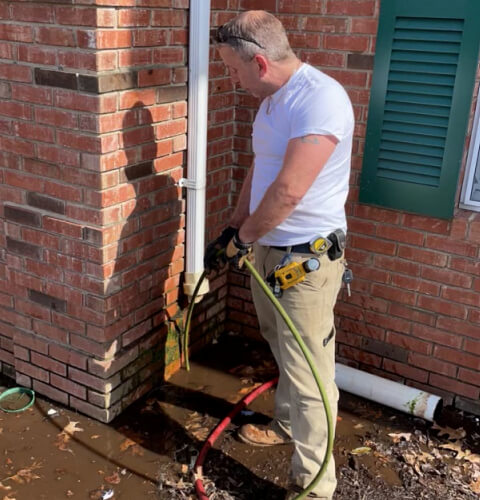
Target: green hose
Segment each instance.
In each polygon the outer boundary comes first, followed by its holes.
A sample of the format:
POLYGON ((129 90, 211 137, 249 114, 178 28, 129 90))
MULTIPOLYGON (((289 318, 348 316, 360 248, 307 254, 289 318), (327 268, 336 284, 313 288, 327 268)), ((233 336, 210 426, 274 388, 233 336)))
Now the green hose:
POLYGON ((193 312, 194 303, 197 296, 204 279, 205 279, 207 272, 208 271, 204 270, 200 277, 194 290, 188 310, 187 315, 184 332, 183 341, 183 352, 185 363, 185 367, 187 371, 190 371, 189 356, 188 348, 189 342, 189 337, 190 325, 193 312))
MULTIPOLYGON (((334 437, 334 424, 332 417, 331 409, 325 389, 314 363, 310 352, 292 321, 280 303, 251 263, 245 258, 246 266, 280 314, 291 331, 302 351, 316 381, 323 402, 327 423, 327 446, 322 464, 317 474, 304 491, 294 498, 294 500, 299 500, 303 499, 312 491, 322 478, 328 466, 333 449, 334 437)), ((195 288, 189 307, 185 324, 183 349, 186 369, 190 370, 188 351, 188 343, 191 318, 196 297, 200 288, 201 284, 207 273, 204 270, 195 288)))

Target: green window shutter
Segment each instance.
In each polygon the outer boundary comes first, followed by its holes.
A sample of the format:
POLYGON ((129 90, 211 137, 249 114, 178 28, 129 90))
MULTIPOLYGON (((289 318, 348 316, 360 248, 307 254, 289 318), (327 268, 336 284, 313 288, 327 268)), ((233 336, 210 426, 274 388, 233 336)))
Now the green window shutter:
POLYGON ((360 191, 360 202, 374 204, 448 219, 453 213, 458 176, 462 160, 478 56, 480 33, 480 0, 383 0, 381 6, 363 164, 360 191))

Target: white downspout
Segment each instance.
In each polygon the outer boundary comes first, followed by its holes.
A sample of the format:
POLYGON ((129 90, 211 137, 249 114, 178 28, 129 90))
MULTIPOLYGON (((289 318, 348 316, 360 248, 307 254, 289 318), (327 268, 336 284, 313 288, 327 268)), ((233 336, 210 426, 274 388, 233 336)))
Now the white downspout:
POLYGON ((338 387, 343 390, 362 397, 430 421, 434 420, 437 408, 441 408, 442 401, 440 397, 402 384, 386 379, 337 363, 335 380, 338 387))
MULTIPOLYGON (((189 297, 193 296, 193 291, 203 270, 205 219, 206 163, 207 135, 209 47, 210 13, 210 0, 190 0, 189 54, 188 65, 189 69, 188 88, 188 131, 187 154, 187 179, 180 179, 180 186, 187 188, 186 237, 186 261, 184 291, 189 297)), ((208 292, 208 280, 204 280, 203 284, 199 292, 199 297, 208 292)))

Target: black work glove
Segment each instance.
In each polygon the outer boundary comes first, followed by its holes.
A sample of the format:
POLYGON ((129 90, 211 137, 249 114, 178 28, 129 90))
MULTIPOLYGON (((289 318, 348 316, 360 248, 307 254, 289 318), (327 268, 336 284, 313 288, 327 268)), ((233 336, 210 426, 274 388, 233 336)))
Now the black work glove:
POLYGON ((245 243, 241 241, 238 234, 238 230, 236 230, 232 238, 229 242, 226 248, 225 253, 227 261, 232 262, 237 269, 241 269, 243 267, 245 260, 250 258, 252 255, 252 243, 245 243))
POLYGON ((225 250, 229 242, 237 231, 237 229, 229 225, 217 238, 207 245, 204 256, 204 267, 207 272, 214 270, 217 271, 225 266, 227 259, 225 254, 225 250))

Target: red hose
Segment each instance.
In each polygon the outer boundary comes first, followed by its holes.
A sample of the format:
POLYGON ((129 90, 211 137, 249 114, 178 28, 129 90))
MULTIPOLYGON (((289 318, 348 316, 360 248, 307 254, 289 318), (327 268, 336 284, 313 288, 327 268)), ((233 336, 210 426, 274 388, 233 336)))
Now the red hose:
POLYGON ((239 401, 230 412, 217 426, 210 434, 203 446, 196 460, 193 471, 195 480, 195 487, 197 494, 198 500, 210 500, 204 489, 202 478, 203 478, 203 463, 210 448, 211 448, 218 437, 229 424, 234 417, 242 410, 246 407, 258 396, 278 383, 278 377, 263 384, 252 391, 239 401))

